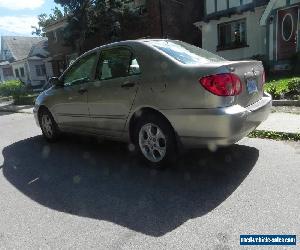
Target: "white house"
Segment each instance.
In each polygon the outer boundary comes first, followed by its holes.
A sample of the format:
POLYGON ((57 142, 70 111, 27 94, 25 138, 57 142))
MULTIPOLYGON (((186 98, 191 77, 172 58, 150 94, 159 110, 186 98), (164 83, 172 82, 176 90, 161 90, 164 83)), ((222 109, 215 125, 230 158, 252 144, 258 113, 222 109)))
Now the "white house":
POLYGON ((205 0, 205 12, 202 20, 194 24, 202 30, 202 42, 203 48, 231 60, 247 59, 260 56, 265 59, 269 64, 271 70, 283 70, 290 69, 296 53, 300 51, 300 36, 299 32, 300 0, 205 0))
POLYGON ((3 61, 1 62, 0 63, 0 83, 11 80, 14 80, 15 78, 14 76, 12 67, 8 61, 3 61))
POLYGON ((266 27, 260 25, 260 19, 269 1, 267 0, 205 0, 205 11, 203 20, 194 24, 202 30, 202 44, 203 48, 219 55, 227 59, 234 60, 250 58, 256 55, 266 55, 266 27))
POLYGON ((38 88, 44 85, 47 81, 53 74, 51 65, 49 64, 47 59, 49 55, 48 48, 48 43, 47 39, 40 37, 32 37, 10 36, 2 36, 1 41, 1 59, 4 60, 9 61, 13 71, 14 79, 19 79, 23 82, 30 85, 34 88, 38 88))

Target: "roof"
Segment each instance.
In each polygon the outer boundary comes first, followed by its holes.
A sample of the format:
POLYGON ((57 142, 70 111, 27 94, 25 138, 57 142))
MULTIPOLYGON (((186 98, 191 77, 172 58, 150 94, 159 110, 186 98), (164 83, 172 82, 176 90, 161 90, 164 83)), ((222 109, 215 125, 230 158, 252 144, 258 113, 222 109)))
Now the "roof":
POLYGON ((42 37, 33 37, 13 36, 2 36, 1 43, 3 47, 3 43, 4 44, 8 47, 11 52, 13 56, 14 60, 18 61, 24 59, 28 57, 31 51, 32 47, 42 41, 46 41, 46 38, 42 37))
POLYGON ((254 8, 265 6, 269 3, 270 0, 252 0, 254 1, 235 7, 233 7, 211 13, 204 16, 201 21, 194 23, 194 25, 199 26, 201 22, 206 22, 206 23, 212 20, 218 20, 223 17, 229 17, 232 15, 237 14, 241 14, 248 11, 253 11, 256 9, 254 8))
POLYGON ((1 61, 0 64, 0 66, 5 66, 11 64, 7 61, 1 61))

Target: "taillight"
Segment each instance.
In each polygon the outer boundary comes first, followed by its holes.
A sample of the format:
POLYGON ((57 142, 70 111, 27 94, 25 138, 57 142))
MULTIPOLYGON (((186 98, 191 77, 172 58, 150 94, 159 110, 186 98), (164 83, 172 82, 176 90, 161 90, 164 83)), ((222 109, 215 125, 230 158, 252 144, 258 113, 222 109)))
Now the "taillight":
POLYGON ((241 93, 242 89, 242 84, 240 79, 237 75, 230 73, 222 73, 224 74, 219 74, 207 76, 200 79, 199 81, 204 88, 210 92, 216 95, 221 96, 233 96, 238 95, 241 93))

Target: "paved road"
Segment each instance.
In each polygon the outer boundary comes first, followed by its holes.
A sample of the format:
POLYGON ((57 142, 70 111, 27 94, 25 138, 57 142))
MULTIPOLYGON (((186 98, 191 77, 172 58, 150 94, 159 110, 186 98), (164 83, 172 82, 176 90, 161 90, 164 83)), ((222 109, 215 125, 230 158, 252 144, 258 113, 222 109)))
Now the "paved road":
POLYGON ((40 135, 31 115, 0 113, 0 248, 33 249, 73 248, 80 249, 96 248, 101 249, 239 249, 239 235, 251 233, 256 234, 296 234, 300 237, 300 144, 254 139, 244 139, 237 145, 213 153, 205 150, 197 150, 184 155, 173 169, 157 172, 147 168, 128 153, 127 146, 119 143, 98 142, 96 139, 67 136, 57 144, 48 145, 40 135))

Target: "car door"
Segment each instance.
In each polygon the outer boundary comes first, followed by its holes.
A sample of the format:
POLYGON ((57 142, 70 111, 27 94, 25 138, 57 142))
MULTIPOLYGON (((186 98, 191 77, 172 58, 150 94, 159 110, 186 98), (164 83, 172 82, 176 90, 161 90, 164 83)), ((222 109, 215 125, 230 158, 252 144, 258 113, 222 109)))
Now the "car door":
POLYGON ((87 87, 89 82, 94 80, 95 68, 97 61, 98 57, 97 53, 92 53, 81 58, 72 65, 63 76, 61 79, 63 82, 63 86, 56 89, 54 95, 56 100, 52 110, 60 127, 64 129, 86 130, 90 125, 90 121, 89 110, 87 100, 87 87))
POLYGON ((94 82, 89 84, 88 99, 91 121, 93 127, 99 134, 118 137, 122 134, 127 119, 135 98, 139 85, 141 74, 139 64, 137 58, 130 48, 124 47, 117 47, 101 51, 96 73, 96 78, 94 82))

